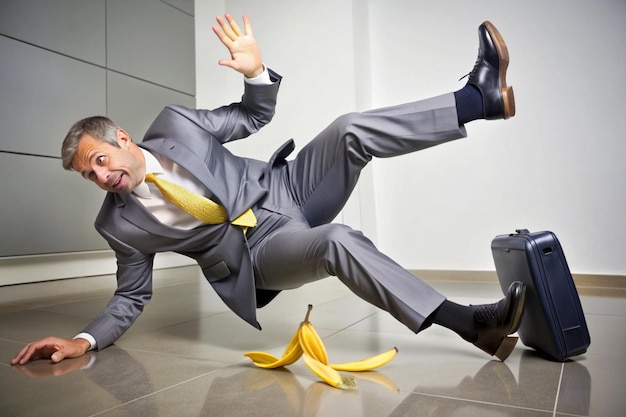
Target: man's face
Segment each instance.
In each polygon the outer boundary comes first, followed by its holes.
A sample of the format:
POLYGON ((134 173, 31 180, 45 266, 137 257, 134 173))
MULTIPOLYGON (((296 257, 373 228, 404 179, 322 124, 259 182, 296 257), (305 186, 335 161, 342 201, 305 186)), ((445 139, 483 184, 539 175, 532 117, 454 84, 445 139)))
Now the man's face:
POLYGON ((128 194, 142 181, 145 175, 145 162, 142 152, 130 139, 127 133, 123 129, 118 129, 117 136, 117 141, 120 147, 99 140, 87 134, 81 137, 77 151, 72 162, 72 167, 86 179, 92 181, 104 190, 115 193, 128 194))

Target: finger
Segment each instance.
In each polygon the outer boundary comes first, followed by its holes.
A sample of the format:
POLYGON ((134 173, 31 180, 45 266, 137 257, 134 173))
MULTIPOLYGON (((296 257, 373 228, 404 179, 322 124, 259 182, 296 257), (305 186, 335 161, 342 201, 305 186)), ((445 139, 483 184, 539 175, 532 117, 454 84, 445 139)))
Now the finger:
POLYGON ((216 19, 218 23, 218 25, 211 26, 213 30, 224 43, 228 40, 230 41, 230 38, 228 38, 225 32, 226 28, 226 23, 222 17, 217 15, 216 19))
POLYGON ((62 361, 65 357, 65 353, 63 349, 60 349, 51 355, 51 358, 52 362, 57 363, 62 361))
POLYGON ((21 349, 11 361, 11 364, 14 365, 20 363, 25 354, 27 347, 25 347, 21 349))
POLYGON ((234 61, 230 59, 222 59, 218 61, 218 65, 223 66, 234 69, 236 69, 236 67, 234 61))
POLYGON ((15 365, 16 364, 24 364, 28 362, 36 351, 36 347, 33 343, 29 343, 21 350, 11 362, 11 364, 15 365))
POLYGON ((245 15, 244 14, 243 19, 245 34, 249 36, 253 36, 252 29, 249 18, 245 15))
POLYGON ((217 20, 221 27, 225 35, 231 40, 236 40, 237 36, 232 29, 231 25, 220 16, 219 17, 218 15, 217 20))
POLYGON ((235 35, 240 36, 242 35, 242 32, 236 21, 230 14, 226 14, 226 18, 235 35))
POLYGON ((232 43, 231 39, 227 37, 221 29, 217 26, 212 26, 212 29, 217 36, 220 40, 226 47, 230 49, 230 45, 232 45, 232 43))

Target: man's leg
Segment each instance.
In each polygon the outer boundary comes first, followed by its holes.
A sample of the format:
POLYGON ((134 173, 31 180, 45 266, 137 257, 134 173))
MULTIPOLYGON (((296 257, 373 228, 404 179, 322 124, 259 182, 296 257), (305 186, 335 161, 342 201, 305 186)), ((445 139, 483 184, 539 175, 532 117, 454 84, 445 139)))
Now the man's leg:
POLYGON ((454 94, 450 93, 445 95, 416 102, 359 113, 352 113, 341 116, 332 123, 301 150, 293 161, 289 163, 289 182, 294 196, 311 226, 327 223, 333 220, 341 210, 357 182, 361 170, 373 157, 386 158, 410 153, 460 138, 465 136, 465 129, 458 124, 454 94))
POLYGON ((289 178, 293 194, 312 227, 332 221, 341 210, 357 182, 361 169, 374 157, 390 157, 417 151, 465 136, 464 124, 477 119, 507 119, 515 115, 515 103, 512 87, 506 85, 506 72, 509 61, 508 49, 500 33, 489 21, 479 26, 479 48, 477 60, 464 88, 456 92, 417 102, 359 113, 352 113, 340 117, 301 150, 294 161, 289 164, 289 178))
POLYGON ((255 266, 256 287, 261 289, 282 290, 292 289, 329 276, 336 276, 352 291, 362 299, 388 312, 416 334, 421 328, 426 318, 444 301, 445 297, 403 268, 391 259, 377 250, 373 243, 360 232, 340 224, 327 224, 310 228, 305 223, 294 221, 273 232, 252 249, 253 262, 255 266))
POLYGON ((336 276, 351 290, 362 299, 386 311, 416 333, 432 324, 438 324, 448 328, 486 352, 503 360, 511 353, 517 339, 506 337, 516 331, 523 312, 525 289, 521 283, 513 283, 505 298, 494 304, 471 306, 458 305, 449 301, 442 295, 383 254, 360 232, 343 225, 327 224, 311 228, 303 221, 293 221, 269 234, 251 249, 255 271, 255 284, 258 289, 279 290, 291 289, 330 276, 336 276))

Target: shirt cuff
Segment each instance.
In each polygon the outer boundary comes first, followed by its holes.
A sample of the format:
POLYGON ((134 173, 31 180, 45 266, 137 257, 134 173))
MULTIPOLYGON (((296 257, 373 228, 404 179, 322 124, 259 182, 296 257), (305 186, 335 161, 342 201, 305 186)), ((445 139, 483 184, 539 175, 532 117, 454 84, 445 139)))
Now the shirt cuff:
POLYGON ((90 347, 89 350, 91 350, 95 349, 96 345, 96 341, 94 337, 87 333, 80 333, 73 338, 74 339, 76 339, 81 338, 86 340, 90 343, 90 347))
POLYGON ((263 71, 259 76, 251 78, 244 77, 245 82, 250 84, 253 85, 271 85, 272 83, 269 73, 266 66, 264 64, 263 67, 263 71))

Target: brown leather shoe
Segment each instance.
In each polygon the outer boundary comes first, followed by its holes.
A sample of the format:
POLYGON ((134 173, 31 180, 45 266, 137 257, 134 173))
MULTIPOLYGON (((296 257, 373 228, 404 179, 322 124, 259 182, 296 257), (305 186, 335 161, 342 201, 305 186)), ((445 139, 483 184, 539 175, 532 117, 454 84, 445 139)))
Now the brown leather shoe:
POLYGON ((522 317, 524 311, 526 287, 522 282, 513 282, 508 289, 506 297, 494 304, 486 305, 474 306, 474 312, 475 320, 478 325, 478 340, 473 344, 492 356, 494 355, 503 362, 510 355, 517 342, 518 338, 508 336, 518 330, 522 317))
POLYGON ((507 46, 500 33, 491 22, 486 21, 478 28, 479 42, 478 56, 474 67, 469 76, 468 83, 478 88, 482 94, 484 115, 485 119, 507 119, 515 115, 515 101, 512 87, 506 85, 506 73, 509 62, 509 55, 507 46))

